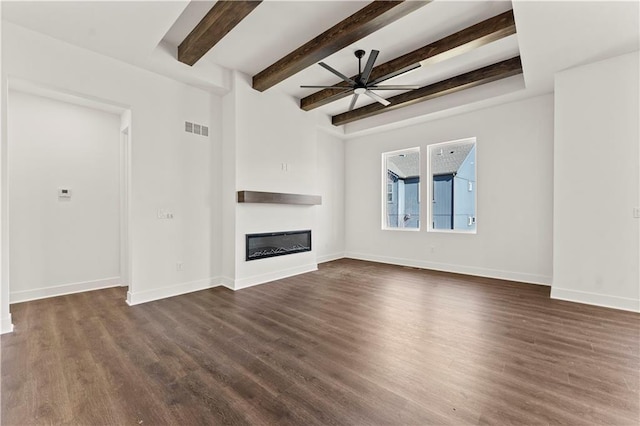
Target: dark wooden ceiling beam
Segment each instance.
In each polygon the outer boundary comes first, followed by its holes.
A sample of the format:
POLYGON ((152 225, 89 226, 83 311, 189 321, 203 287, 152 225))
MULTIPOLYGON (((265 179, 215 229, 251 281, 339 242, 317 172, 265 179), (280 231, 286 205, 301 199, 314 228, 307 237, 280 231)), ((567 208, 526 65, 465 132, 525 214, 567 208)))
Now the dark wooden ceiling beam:
POLYGON ((218 0, 204 17, 178 47, 178 60, 188 65, 193 65, 222 39, 227 34, 262 2, 262 0, 254 1, 235 0, 231 1, 225 0, 218 0))
POLYGON ((321 60, 406 15, 429 3, 431 0, 391 1, 376 0, 290 53, 254 76, 253 77, 253 88, 262 92, 321 60))
POLYGON ((513 58, 488 66, 450 78, 424 87, 397 95, 387 99, 391 104, 386 107, 378 103, 371 104, 332 117, 332 124, 338 126, 386 112, 415 104, 439 97, 522 73, 522 68, 520 56, 513 58))
MULTIPOLYGON (((424 65, 441 61, 470 51, 484 45, 516 33, 513 11, 510 10, 499 15, 493 17, 418 49, 375 67, 370 77, 370 81, 390 74, 395 71, 420 62, 424 65)), ((350 92, 338 93, 334 90, 323 89, 305 97, 300 100, 300 108, 308 111, 338 100, 350 95, 350 92)), ((335 83, 335 86, 348 86, 345 82, 335 83)), ((353 75, 352 80, 358 77, 353 75)))

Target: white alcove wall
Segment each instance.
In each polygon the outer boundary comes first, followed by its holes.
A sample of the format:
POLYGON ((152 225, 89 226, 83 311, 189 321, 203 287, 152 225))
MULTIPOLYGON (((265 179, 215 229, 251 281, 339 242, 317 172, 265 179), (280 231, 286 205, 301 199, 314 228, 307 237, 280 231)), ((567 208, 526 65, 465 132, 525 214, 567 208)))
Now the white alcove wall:
POLYGON ((18 91, 9 90, 8 123, 10 294, 11 303, 112 286, 120 285, 120 115, 18 91), (60 196, 61 189, 69 192, 65 196, 60 196))

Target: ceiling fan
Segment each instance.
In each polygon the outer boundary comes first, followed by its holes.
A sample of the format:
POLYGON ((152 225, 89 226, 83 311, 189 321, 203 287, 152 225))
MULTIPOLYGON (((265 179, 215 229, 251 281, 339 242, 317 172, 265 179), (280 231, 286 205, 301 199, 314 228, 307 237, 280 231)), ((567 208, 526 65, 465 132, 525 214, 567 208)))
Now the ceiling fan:
POLYGON ((380 103, 385 106, 390 105, 389 101, 373 92, 373 90, 414 90, 420 88, 420 86, 414 85, 391 85, 379 86, 378 84, 384 81, 400 75, 420 67, 420 63, 413 64, 385 75, 372 81, 368 81, 379 52, 376 50, 372 50, 366 63, 364 70, 362 68, 362 59, 366 53, 364 50, 356 50, 355 55, 358 59, 359 64, 358 68, 359 72, 355 80, 348 77, 321 61, 319 65, 341 78, 348 86, 341 85, 327 86, 304 85, 300 88, 317 88, 333 90, 339 90, 343 93, 352 91, 354 94, 350 104, 349 111, 353 110, 359 95, 365 95, 380 103))

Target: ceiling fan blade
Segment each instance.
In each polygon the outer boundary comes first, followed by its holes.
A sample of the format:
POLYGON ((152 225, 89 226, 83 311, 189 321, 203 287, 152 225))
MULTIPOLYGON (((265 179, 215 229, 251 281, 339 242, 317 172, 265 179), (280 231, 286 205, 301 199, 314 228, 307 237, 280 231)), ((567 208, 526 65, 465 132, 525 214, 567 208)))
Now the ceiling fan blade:
POLYGON ((352 111, 354 108, 357 100, 359 96, 358 94, 354 93, 352 100, 349 107, 349 111, 352 111))
POLYGON ((401 69, 388 74, 377 79, 371 82, 370 85, 374 85, 383 81, 387 80, 418 68, 421 67, 421 63, 417 63, 408 66, 401 69))
POLYGON ((365 96, 366 95, 380 103, 384 105, 385 106, 387 106, 391 104, 389 101, 376 94, 370 90, 366 90, 365 92, 365 96))
POLYGON ((368 86, 368 89, 375 90, 415 90, 420 88, 422 86, 416 85, 387 85, 383 86, 368 86))
POLYGON ((372 50, 370 54, 367 62, 363 71, 360 79, 362 83, 366 84, 369 78, 373 68, 375 62, 378 56, 379 52, 378 50, 372 50))
POLYGON ((351 83, 349 84, 355 85, 356 83, 355 81, 336 70, 325 63, 320 61, 319 65, 336 75, 346 82, 351 83))
POLYGON ((341 86, 333 86, 315 85, 301 85, 300 88, 320 88, 325 89, 344 90, 352 90, 352 88, 351 87, 341 86))

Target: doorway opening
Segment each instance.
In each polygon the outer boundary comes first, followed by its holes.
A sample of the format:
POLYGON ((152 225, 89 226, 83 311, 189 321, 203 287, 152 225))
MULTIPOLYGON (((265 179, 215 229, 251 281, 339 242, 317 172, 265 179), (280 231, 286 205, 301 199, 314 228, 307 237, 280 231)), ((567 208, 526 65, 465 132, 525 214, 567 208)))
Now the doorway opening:
POLYGON ((8 167, 3 186, 7 192, 3 208, 8 214, 3 235, 8 241, 8 250, 2 250, 3 263, 10 266, 3 285, 9 288, 9 304, 117 286, 131 286, 130 211, 131 173, 131 110, 127 107, 102 100, 24 81, 10 80, 7 101, 7 154, 4 162, 8 167))

